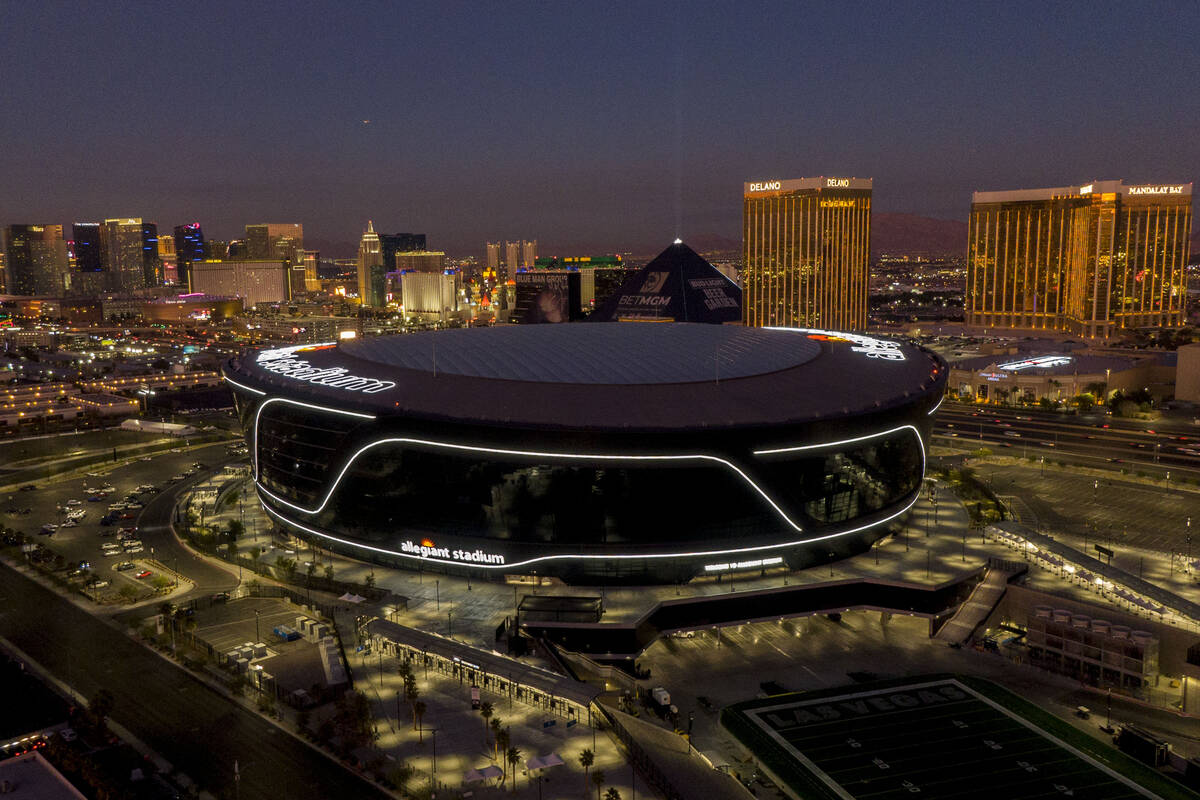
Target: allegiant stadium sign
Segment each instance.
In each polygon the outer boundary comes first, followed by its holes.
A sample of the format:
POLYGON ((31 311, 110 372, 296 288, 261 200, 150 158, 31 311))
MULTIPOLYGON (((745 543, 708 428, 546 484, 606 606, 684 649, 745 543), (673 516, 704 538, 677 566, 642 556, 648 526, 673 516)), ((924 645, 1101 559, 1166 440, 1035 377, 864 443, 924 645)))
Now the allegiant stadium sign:
POLYGON ((336 348, 335 342, 270 349, 257 353, 256 362, 258 368, 295 380, 337 388, 347 391, 355 391, 371 394, 381 392, 395 387, 395 382, 353 375, 345 367, 315 367, 309 362, 298 357, 298 354, 336 348))

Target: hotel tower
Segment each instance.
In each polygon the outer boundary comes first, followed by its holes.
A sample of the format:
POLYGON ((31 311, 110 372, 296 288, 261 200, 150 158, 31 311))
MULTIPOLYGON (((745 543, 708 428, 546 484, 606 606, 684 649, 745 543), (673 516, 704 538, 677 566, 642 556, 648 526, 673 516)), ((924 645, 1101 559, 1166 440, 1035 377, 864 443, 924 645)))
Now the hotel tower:
POLYGON ((1119 181, 1097 181, 1087 184, 1054 188, 974 193, 969 223, 966 322, 974 326, 1059 330, 1090 338, 1107 337, 1127 328, 1180 326, 1186 323, 1186 266, 1189 255, 1192 184, 1126 185, 1119 181))
POLYGON ((743 324, 750 326, 814 327, 838 330, 862 330, 867 327, 868 267, 872 189, 872 179, 820 177, 744 183, 743 229, 744 263, 743 276, 743 324))

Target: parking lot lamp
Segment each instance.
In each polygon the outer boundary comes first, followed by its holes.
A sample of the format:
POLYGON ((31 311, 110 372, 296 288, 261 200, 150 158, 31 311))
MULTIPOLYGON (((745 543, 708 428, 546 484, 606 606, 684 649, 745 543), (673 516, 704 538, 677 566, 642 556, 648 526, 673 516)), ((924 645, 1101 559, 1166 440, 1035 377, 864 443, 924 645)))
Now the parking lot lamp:
POLYGON ((256 641, 261 641, 260 624, 260 610, 255 608, 256 632, 256 641))

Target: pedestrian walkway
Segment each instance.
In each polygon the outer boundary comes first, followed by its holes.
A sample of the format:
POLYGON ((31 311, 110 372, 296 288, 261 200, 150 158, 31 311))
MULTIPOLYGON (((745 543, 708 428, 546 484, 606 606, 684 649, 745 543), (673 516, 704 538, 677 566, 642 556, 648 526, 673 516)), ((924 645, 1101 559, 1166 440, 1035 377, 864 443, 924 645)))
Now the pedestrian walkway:
POLYGON ((1011 579, 1026 570, 1011 568, 1002 561, 989 567, 984 579, 974 590, 968 599, 939 631, 934 638, 940 641, 961 644, 967 642, 978 628, 995 609, 1002 598, 1011 579))

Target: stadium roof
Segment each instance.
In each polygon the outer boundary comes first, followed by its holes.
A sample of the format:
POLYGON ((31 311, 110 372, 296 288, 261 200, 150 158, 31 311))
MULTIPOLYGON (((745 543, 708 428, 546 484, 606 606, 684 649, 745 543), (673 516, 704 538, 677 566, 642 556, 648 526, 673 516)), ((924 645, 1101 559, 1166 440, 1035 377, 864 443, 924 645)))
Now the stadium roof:
POLYGON ((555 428, 682 430, 700 427, 735 427, 811 421, 884 410, 914 402, 919 396, 936 396, 945 378, 945 365, 937 356, 913 345, 851 334, 799 329, 770 329, 678 323, 569 324, 457 329, 250 352, 228 362, 226 377, 251 391, 344 409, 433 420, 513 424, 555 428))

